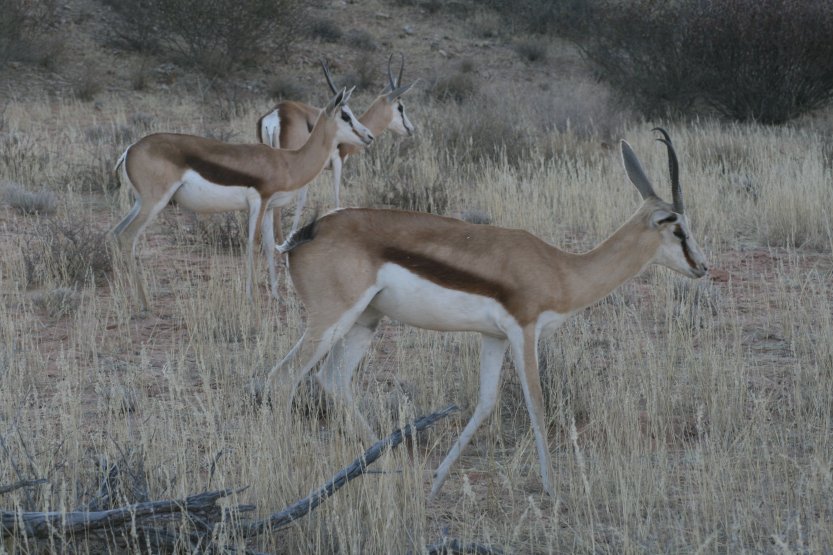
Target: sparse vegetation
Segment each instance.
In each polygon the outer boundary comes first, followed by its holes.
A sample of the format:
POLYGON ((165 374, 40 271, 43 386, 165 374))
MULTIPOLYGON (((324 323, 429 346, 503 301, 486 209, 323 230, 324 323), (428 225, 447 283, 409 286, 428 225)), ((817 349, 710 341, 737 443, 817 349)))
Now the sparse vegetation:
MULTIPOLYGON (((506 359, 497 409, 477 434, 436 501, 426 501, 431 474, 472 412, 479 389, 478 339, 468 334, 425 332, 384 320, 352 386, 355 400, 380 435, 451 402, 462 411, 401 451, 389 452, 366 474, 292 526, 247 539, 230 532, 242 517, 239 505, 257 506, 258 517, 304 496, 364 450, 348 417, 255 404, 246 397, 245 384, 257 372, 268 371, 297 341, 307 315, 282 264, 279 270, 282 302, 271 301, 260 256, 253 303, 245 298, 244 226, 238 213, 198 219, 171 206, 144 233, 138 257, 154 301, 150 312, 138 311, 122 258, 112 271, 104 234, 132 205, 128 187, 116 191, 113 164, 127 144, 150 132, 175 131, 253 143, 254 122, 267 106, 268 72, 211 80, 169 62, 167 53, 116 52, 118 85, 99 67, 103 87, 92 103, 74 100, 69 77, 14 63, 3 67, 4 100, 0 100, 0 178, 35 193, 45 185, 59 200, 55 214, 35 217, 0 201, 0 489, 21 480, 49 480, 0 495, 0 510, 72 510, 161 498, 180 499, 195 492, 249 486, 229 496, 212 536, 220 552, 423 553, 450 537, 500 548, 506 553, 826 553, 832 544, 833 405, 833 262, 831 108, 793 120, 788 126, 731 123, 712 117, 653 120, 621 108, 605 81, 599 83, 570 44, 551 39, 546 65, 527 65, 509 43, 470 36, 470 24, 445 4, 433 18, 418 0, 393 0, 376 20, 374 2, 312 8, 317 17, 350 10, 374 23, 368 29, 384 48, 411 23, 417 35, 405 37, 406 81, 420 76, 427 94, 409 93, 405 104, 418 133, 408 138, 386 133, 345 164, 342 203, 351 206, 398 206, 526 230, 573 253, 591 248, 619 226, 640 203, 622 171, 618 140, 630 141, 661 196, 669 196, 667 158, 650 129, 658 124, 670 130, 679 154, 691 230, 707 254, 712 271, 696 283, 656 268, 569 320, 539 351, 558 499, 542 496, 533 437, 515 367, 506 359), (429 69, 442 60, 449 75, 465 75, 468 81, 438 94, 429 69), (130 65, 148 62, 151 87, 132 91, 130 65)), ((58 520, 48 540, 2 539, 0 551, 15 553, 160 552, 138 528, 123 536, 63 534, 58 520)), ((337 63, 336 78, 355 72, 361 51, 326 44, 306 37, 267 70, 316 86, 301 98, 319 105, 327 90, 309 52, 319 47, 337 63)), ((310 188, 305 220, 332 207, 331 175, 325 171, 310 188)), ((83 13, 72 0, 60 15, 74 32, 88 32, 99 12, 83 13)), ((388 51, 378 50, 367 64, 372 94, 382 86, 388 51)), ((202 520, 166 519, 169 530, 208 530, 202 520)), ((507 17, 505 37, 528 36, 529 28, 507 17)), ((289 373, 277 376, 275 393, 285 394, 289 373)), ((715 111, 698 98, 690 107, 703 115, 715 111)), ((181 544, 171 551, 194 554, 208 549, 181 544)), ((359 112, 370 100, 357 94, 353 107, 359 112)), ((540 1, 539 9, 575 4, 540 1)), ((86 37, 72 48, 101 44, 86 37)), ((663 34, 648 42, 661 49, 663 34)))

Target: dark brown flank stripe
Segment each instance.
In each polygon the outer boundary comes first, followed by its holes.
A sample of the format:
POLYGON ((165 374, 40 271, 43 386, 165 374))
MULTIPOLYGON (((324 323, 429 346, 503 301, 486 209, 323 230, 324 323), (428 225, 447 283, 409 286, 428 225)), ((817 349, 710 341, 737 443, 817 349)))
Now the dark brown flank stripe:
POLYGON ((185 155, 184 160, 185 164, 201 175, 205 179, 213 183, 222 185, 252 187, 257 188, 261 183, 261 179, 251 175, 193 155, 185 155))
POLYGON ((447 265, 443 262, 418 254, 393 247, 387 247, 382 252, 382 257, 384 261, 396 264, 436 284, 446 288, 493 298, 509 310, 510 298, 510 291, 500 283, 479 276, 466 270, 447 265))

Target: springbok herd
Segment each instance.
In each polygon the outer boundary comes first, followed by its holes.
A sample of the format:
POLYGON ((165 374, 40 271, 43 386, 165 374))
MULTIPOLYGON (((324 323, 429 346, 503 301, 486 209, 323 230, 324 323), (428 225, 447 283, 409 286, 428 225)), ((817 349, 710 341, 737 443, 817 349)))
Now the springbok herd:
MULTIPOLYGON (((671 139, 664 129, 655 129, 667 150, 672 186, 672 204, 659 198, 629 144, 621 140, 622 161, 627 175, 642 196, 642 205, 621 227, 588 253, 576 254, 563 251, 525 231, 470 223, 447 217, 391 209, 339 208, 339 185, 343 160, 372 143, 386 128, 404 136, 415 133, 400 98, 414 85, 401 85, 404 57, 396 80, 388 59, 388 85, 359 119, 347 105, 353 90, 336 89, 326 63, 321 62, 333 96, 323 110, 295 101, 281 102, 257 122, 259 144, 231 144, 192 135, 163 133, 149 135, 128 147, 115 164, 135 193, 135 204, 113 231, 124 248, 131 247, 130 273, 137 275, 136 243, 144 228, 173 199, 182 206, 199 213, 248 210, 247 295, 252 298, 254 243, 259 234, 267 257, 271 294, 279 298, 275 252, 285 255, 293 287, 306 308, 307 326, 300 340, 267 376, 257 376, 248 387, 258 396, 268 394, 288 409, 299 383, 324 358, 315 377, 326 392, 352 415, 366 441, 376 441, 376 434, 357 408, 351 393, 352 376, 371 343, 376 328, 384 315, 423 329, 443 331, 472 331, 481 333, 479 400, 469 421, 436 472, 430 495, 436 496, 456 460, 496 404, 504 353, 510 346, 533 428, 544 490, 554 495, 552 467, 546 432, 537 350, 540 337, 550 336, 571 315, 601 299, 654 262, 692 278, 701 278, 707 271, 704 255, 689 231, 679 179, 678 161, 671 139), (336 210, 297 229, 308 186, 326 167, 332 170, 336 210), (298 198, 290 235, 284 243, 281 233, 280 208, 298 198)), ((149 297, 141 279, 135 279, 143 307, 149 308, 149 297)))

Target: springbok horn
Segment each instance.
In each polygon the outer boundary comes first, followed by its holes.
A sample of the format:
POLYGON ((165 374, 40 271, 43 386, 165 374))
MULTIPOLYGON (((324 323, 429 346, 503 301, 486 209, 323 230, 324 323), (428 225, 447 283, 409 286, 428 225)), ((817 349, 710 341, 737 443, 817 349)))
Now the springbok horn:
POLYGON ((400 68, 398 76, 396 83, 397 86, 401 86, 402 82, 402 78, 404 67, 404 56, 405 55, 400 52, 401 62, 400 68))
POLYGON ((328 84, 333 94, 337 94, 339 92, 334 83, 327 64, 323 56, 320 60, 328 84))
POLYGON ((389 80, 389 86, 391 91, 395 89, 396 89, 396 83, 392 75, 391 69, 391 65, 392 59, 394 54, 392 52, 389 58, 387 68, 389 80))
POLYGON ((667 148, 670 177, 671 177, 672 192, 673 208, 676 213, 680 214, 684 214, 684 205, 679 178, 679 168, 678 159, 670 137, 668 133, 663 129, 658 127, 651 131, 657 131, 664 136, 656 140, 665 144, 667 148))

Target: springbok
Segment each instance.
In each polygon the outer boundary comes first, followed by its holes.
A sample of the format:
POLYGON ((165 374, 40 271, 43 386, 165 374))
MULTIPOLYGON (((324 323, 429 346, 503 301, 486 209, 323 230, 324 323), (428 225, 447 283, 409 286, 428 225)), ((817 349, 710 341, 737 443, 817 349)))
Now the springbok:
POLYGON ((253 275, 253 249, 256 236, 262 225, 262 236, 267 254, 272 296, 278 298, 277 277, 274 258, 274 235, 271 208, 288 204, 295 195, 321 172, 336 145, 343 143, 359 146, 370 144, 374 135, 355 118, 347 103, 352 92, 343 89, 335 94, 316 121, 308 138, 298 150, 274 149, 261 144, 231 144, 191 135, 166 133, 149 135, 128 147, 118 159, 115 170, 122 168, 122 178, 128 180, 135 192, 135 205, 113 230, 123 246, 131 245, 130 271, 136 279, 143 308, 149 309, 148 295, 138 275, 135 258, 138 237, 148 224, 172 199, 185 208, 201 213, 248 210, 247 279, 247 296, 252 299, 253 275))
MULTIPOLYGON (((257 121, 257 135, 259 141, 275 148, 297 148, 305 142, 321 109, 296 101, 284 101, 279 103, 257 121)), ((405 55, 401 55, 401 63, 398 77, 394 79, 391 69, 392 53, 387 65, 388 83, 385 88, 357 120, 366 127, 377 137, 388 128, 398 135, 413 135, 415 128, 406 115, 401 97, 415 85, 416 81, 406 86, 401 86, 405 55)), ((351 144, 343 143, 333 152, 327 167, 331 168, 335 207, 340 208, 340 183, 343 164, 348 156, 359 152, 358 148, 351 144)), ((290 234, 297 230, 306 201, 308 189, 304 187, 298 194, 296 207, 290 234)), ((274 216, 275 228, 279 241, 283 241, 280 220, 280 208, 276 208, 274 216)), ((326 64, 322 61, 326 78, 331 90, 335 92, 336 88, 326 64)))
POLYGON ((625 171, 644 199, 640 208, 616 231, 591 251, 581 254, 565 252, 524 231, 477 224, 421 213, 376 209, 342 209, 328 214, 301 229, 278 249, 287 253, 292 282, 307 311, 307 326, 302 338, 263 380, 259 376, 250 383, 256 393, 289 394, 288 407, 302 378, 324 357, 328 356, 315 377, 326 392, 350 411, 370 442, 377 437, 354 403, 350 385, 354 371, 368 349, 378 322, 384 316, 421 328, 443 331, 472 331, 481 333, 480 390, 474 414, 437 470, 430 495, 436 496, 451 468, 496 403, 504 353, 510 346, 534 433, 544 490, 554 493, 536 345, 542 337, 550 336, 569 316, 598 301, 654 262, 692 278, 701 278, 707 271, 704 255, 691 236, 680 187, 677 158, 669 136, 660 129, 669 157, 673 205, 660 200, 627 141, 620 142, 625 171), (291 365, 296 369, 282 376, 280 370, 291 365), (278 376, 284 388, 273 389, 278 376))

